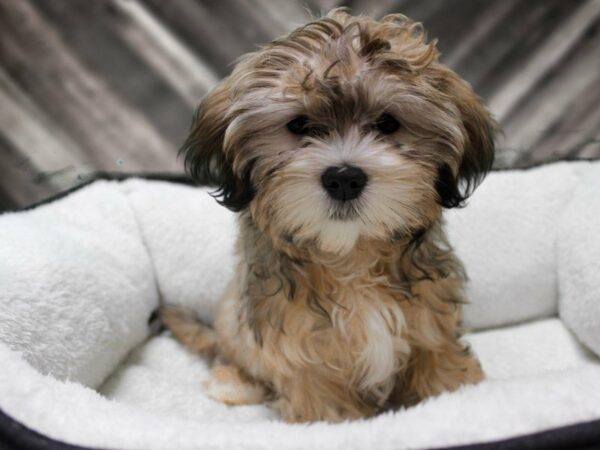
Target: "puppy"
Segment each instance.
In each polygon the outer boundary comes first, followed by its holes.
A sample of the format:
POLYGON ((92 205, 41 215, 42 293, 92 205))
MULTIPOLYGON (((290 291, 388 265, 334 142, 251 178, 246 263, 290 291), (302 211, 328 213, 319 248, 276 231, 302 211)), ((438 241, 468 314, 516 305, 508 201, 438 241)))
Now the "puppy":
POLYGON ((202 100, 184 149, 187 169, 196 179, 218 185, 216 196, 222 205, 239 213, 238 264, 235 276, 220 303, 213 329, 194 320, 182 311, 166 307, 161 318, 179 340, 195 351, 218 355, 211 395, 228 403, 241 404, 268 400, 287 422, 334 421, 367 417, 384 409, 405 406, 484 378, 478 361, 461 341, 460 317, 465 273, 444 235, 442 209, 461 206, 493 164, 495 123, 470 86, 439 62, 435 42, 427 42, 421 26, 398 14, 389 15, 378 21, 336 10, 243 57, 231 73, 202 100))

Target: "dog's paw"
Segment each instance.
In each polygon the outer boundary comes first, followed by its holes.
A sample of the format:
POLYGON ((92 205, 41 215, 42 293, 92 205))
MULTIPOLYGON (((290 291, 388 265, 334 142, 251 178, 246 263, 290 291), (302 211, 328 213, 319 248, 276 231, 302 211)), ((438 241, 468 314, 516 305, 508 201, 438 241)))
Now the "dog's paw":
POLYGON ((228 365, 213 366, 211 379, 207 381, 205 386, 208 396, 213 399, 231 405, 247 405, 260 403, 265 399, 266 393, 266 389, 261 384, 246 379, 237 367, 228 365))

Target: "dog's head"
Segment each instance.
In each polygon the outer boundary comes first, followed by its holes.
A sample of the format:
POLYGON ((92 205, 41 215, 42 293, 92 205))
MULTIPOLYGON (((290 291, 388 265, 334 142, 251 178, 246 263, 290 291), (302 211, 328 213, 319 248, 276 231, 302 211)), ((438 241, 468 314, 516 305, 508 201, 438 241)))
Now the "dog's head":
POLYGON ((378 21, 365 17, 352 17, 343 11, 337 10, 242 58, 231 74, 211 91, 200 104, 190 136, 183 147, 187 168, 196 179, 218 184, 220 203, 235 211, 248 210, 254 222, 264 231, 293 243, 313 243, 327 251, 345 251, 353 247, 359 237, 387 239, 400 235, 405 236, 427 227, 439 217, 442 208, 460 206, 492 165, 494 152, 492 119, 470 87, 453 72, 439 63, 435 43, 427 43, 421 27, 400 15, 389 15, 378 21))

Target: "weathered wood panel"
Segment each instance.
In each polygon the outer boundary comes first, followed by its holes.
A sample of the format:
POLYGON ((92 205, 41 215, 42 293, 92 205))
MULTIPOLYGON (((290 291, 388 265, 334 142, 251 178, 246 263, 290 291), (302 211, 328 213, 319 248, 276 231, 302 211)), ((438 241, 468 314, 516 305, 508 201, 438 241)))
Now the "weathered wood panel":
POLYGON ((563 157, 600 157, 600 0, 310 0, 306 1, 242 0, 0 0, 0 209, 26 205, 78 183, 90 173, 99 170, 131 172, 149 171, 180 172, 182 166, 175 153, 187 130, 194 106, 210 87, 231 70, 231 63, 240 55, 330 9, 339 5, 379 17, 390 12, 401 12, 424 23, 431 37, 438 39, 443 61, 460 73, 486 99, 505 131, 499 142, 498 167, 520 167, 563 157))

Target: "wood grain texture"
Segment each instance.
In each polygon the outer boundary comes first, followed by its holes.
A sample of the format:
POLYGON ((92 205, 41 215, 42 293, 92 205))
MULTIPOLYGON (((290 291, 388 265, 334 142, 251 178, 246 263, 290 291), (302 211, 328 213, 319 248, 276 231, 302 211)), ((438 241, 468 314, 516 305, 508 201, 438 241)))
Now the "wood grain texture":
POLYGON ((236 58, 333 7, 340 6, 378 17, 390 12, 401 12, 424 23, 431 38, 438 38, 443 61, 464 77, 485 98, 505 131, 498 143, 497 167, 523 167, 559 158, 600 157, 600 0, 319 0, 297 1, 259 0, 93 0, 0 0, 0 210, 28 205, 81 182, 90 173, 100 170, 129 172, 154 171, 178 173, 183 167, 176 150, 184 138, 196 103, 222 77, 228 74, 236 58))

